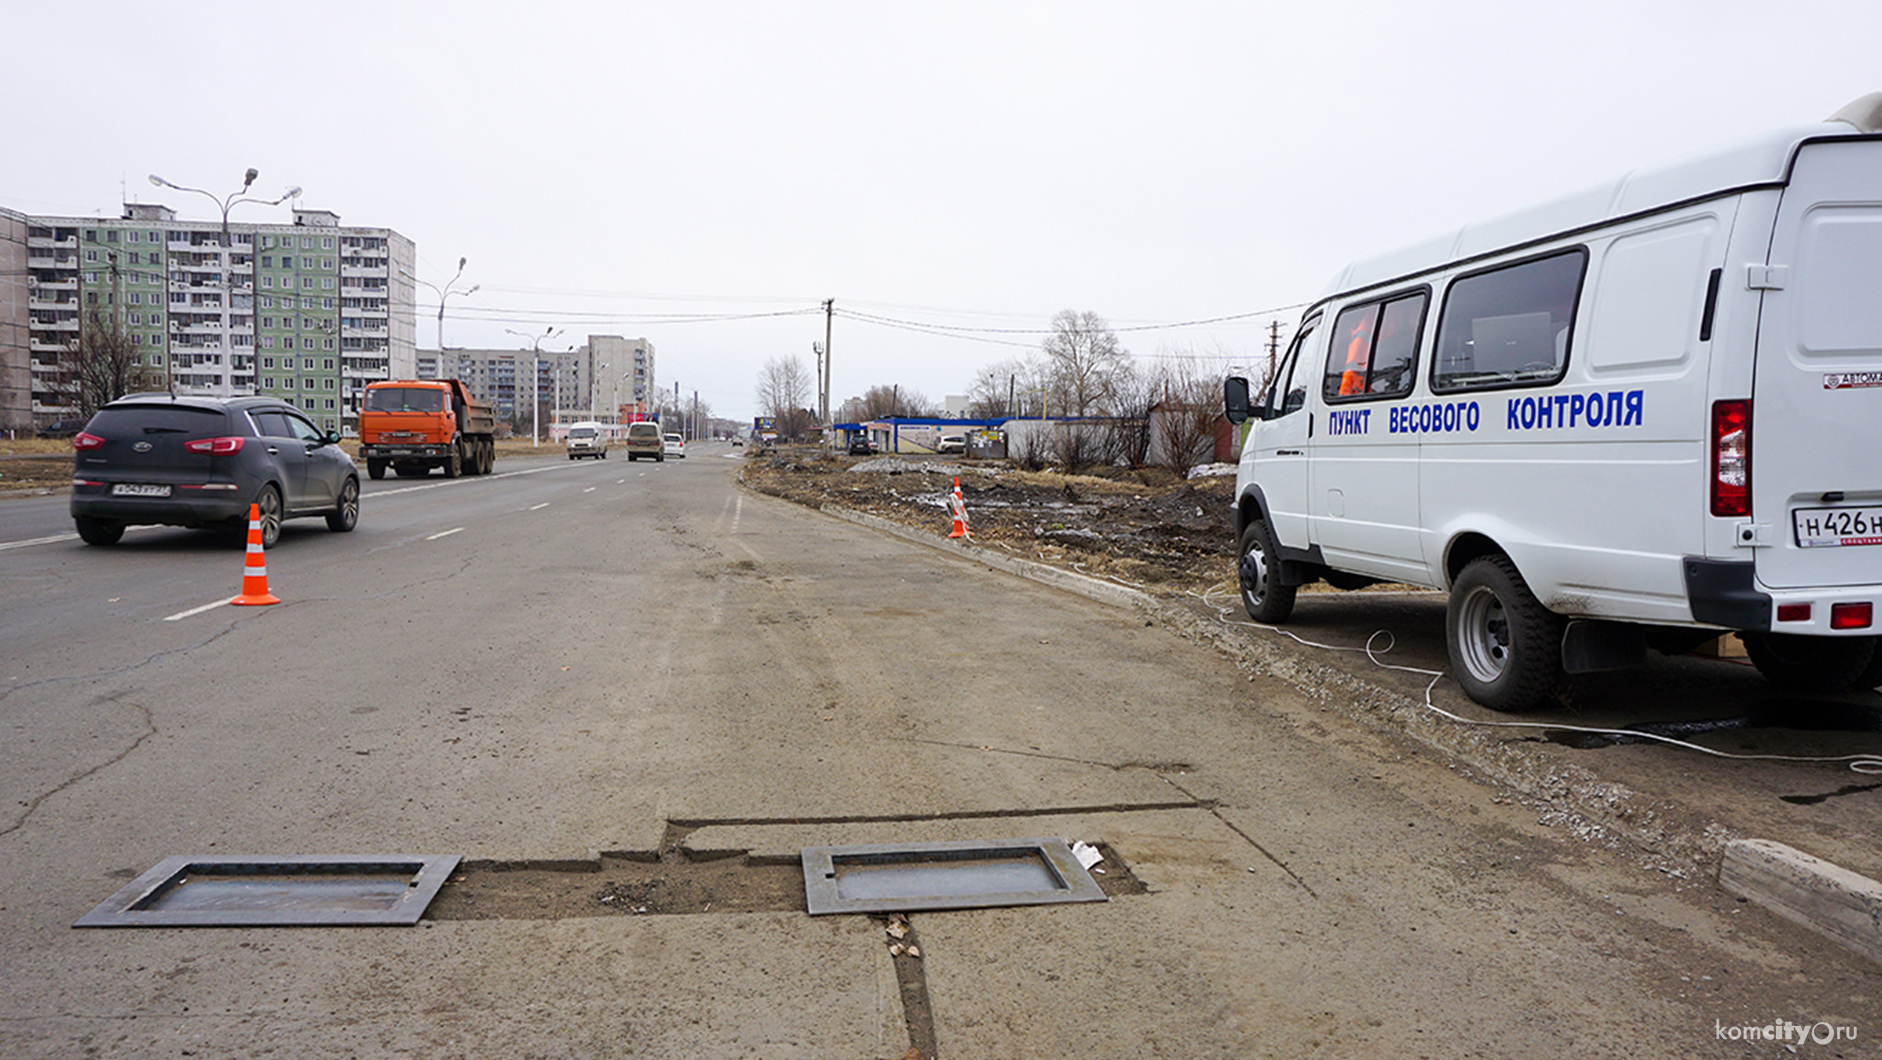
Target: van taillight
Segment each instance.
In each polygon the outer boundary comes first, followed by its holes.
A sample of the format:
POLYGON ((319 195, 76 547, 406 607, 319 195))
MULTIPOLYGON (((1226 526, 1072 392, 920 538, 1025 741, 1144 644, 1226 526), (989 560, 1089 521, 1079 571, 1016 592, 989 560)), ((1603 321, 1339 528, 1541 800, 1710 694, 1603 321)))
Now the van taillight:
POLYGON ((101 447, 106 443, 104 438, 84 432, 81 432, 74 436, 73 443, 75 450, 89 450, 101 447))
POLYGON ((1749 430, 1750 402, 1744 399, 1714 402, 1712 420, 1712 463, 1711 514, 1715 516, 1741 517, 1750 516, 1749 480, 1750 476, 1749 430))
POLYGON ((1832 629, 1859 629, 1871 627, 1873 619, 1873 606, 1869 601, 1832 604, 1830 625, 1832 629))
POLYGON ((227 455, 239 452, 243 447, 245 439, 240 436, 224 436, 213 438, 197 439, 186 442, 183 447, 188 451, 215 455, 227 455))

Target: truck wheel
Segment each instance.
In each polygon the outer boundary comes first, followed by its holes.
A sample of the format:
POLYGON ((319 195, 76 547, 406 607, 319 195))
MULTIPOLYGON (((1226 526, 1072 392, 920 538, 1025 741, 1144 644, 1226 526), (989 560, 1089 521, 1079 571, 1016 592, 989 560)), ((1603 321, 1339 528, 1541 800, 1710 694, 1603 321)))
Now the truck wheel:
POLYGON ((387 466, 387 461, 383 459, 369 459, 366 462, 369 477, 374 480, 380 480, 384 478, 387 466))
POLYGON ((1822 637, 1805 635, 1742 632, 1740 636, 1745 645, 1747 654, 1760 673, 1773 685, 1789 691, 1820 693, 1842 692, 1857 686, 1859 680, 1870 676, 1876 654, 1876 637, 1822 637))
POLYGON ((494 441, 486 439, 480 443, 481 457, 481 468, 478 474, 487 475, 492 472, 494 465, 494 441))
POLYGON ((1279 568, 1272 536, 1265 519, 1257 518, 1250 521, 1241 536, 1237 574, 1245 611, 1254 621, 1266 624, 1280 624, 1290 617, 1296 601, 1296 587, 1279 584, 1279 568))
POLYGON ((1491 709, 1512 712, 1532 709, 1542 703, 1561 682, 1560 648, 1563 620, 1538 602, 1511 561, 1502 555, 1488 555, 1468 563, 1453 584, 1446 614, 1446 639, 1452 673, 1471 699, 1491 709))
POLYGON ((450 479, 458 478, 462 472, 463 464, 463 456, 460 444, 454 443, 448 455, 442 462, 442 469, 445 478, 450 479))
POLYGON ((326 515, 326 523, 330 530, 336 532, 350 532, 356 527, 359 510, 359 484, 357 478, 349 476, 343 484, 335 509, 326 515))
POLYGON ((83 541, 88 545, 107 546, 116 544, 122 537, 126 527, 123 523, 113 520, 79 515, 75 520, 76 530, 83 541))

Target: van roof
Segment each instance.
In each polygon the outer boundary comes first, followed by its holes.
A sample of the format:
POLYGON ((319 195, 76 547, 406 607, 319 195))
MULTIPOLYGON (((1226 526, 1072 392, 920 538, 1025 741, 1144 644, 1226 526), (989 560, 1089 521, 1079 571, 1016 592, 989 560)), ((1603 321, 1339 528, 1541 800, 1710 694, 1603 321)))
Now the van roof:
POLYGON ((1806 141, 1874 135, 1882 118, 1882 92, 1856 100, 1823 123, 1773 131, 1741 143, 1661 167, 1638 169, 1596 187, 1491 219, 1477 221, 1396 251, 1354 262, 1337 274, 1314 304, 1332 296, 1392 282, 1451 263, 1508 250, 1626 217, 1755 187, 1784 184, 1797 151, 1806 141))

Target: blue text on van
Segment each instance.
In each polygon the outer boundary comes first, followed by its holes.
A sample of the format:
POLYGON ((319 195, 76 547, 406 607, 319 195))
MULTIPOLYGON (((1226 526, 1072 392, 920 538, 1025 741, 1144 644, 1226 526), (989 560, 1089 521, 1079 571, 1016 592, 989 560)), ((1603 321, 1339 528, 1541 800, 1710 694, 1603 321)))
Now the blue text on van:
POLYGON ((1581 427, 1622 427, 1642 425, 1644 410, 1644 390, 1636 390, 1587 394, 1559 394, 1508 399, 1506 428, 1510 430, 1527 430, 1581 427))

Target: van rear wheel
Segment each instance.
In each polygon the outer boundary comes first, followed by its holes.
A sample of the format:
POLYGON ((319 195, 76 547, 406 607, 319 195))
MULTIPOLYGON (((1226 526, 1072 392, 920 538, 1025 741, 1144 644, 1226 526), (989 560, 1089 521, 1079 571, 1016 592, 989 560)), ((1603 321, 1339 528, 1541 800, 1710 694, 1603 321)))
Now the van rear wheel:
POLYGON ((1867 637, 1823 637, 1803 635, 1744 632, 1740 634, 1747 654, 1762 676, 1775 686, 1790 691, 1821 693, 1841 692, 1857 687, 1859 682, 1882 675, 1872 664, 1878 654, 1876 638, 1867 637))
POLYGON ((1468 563, 1453 584, 1446 614, 1446 641, 1453 675, 1471 699, 1494 710, 1516 712, 1534 709, 1549 697, 1561 682, 1560 646, 1563 628, 1561 618, 1540 605, 1508 557, 1490 554, 1468 563))
POLYGON ((1266 624, 1280 624, 1290 617, 1296 601, 1296 586, 1281 585, 1278 579, 1279 567, 1273 538, 1265 519, 1257 518, 1250 521, 1242 533, 1237 570, 1242 600, 1245 610, 1254 621, 1266 624))

